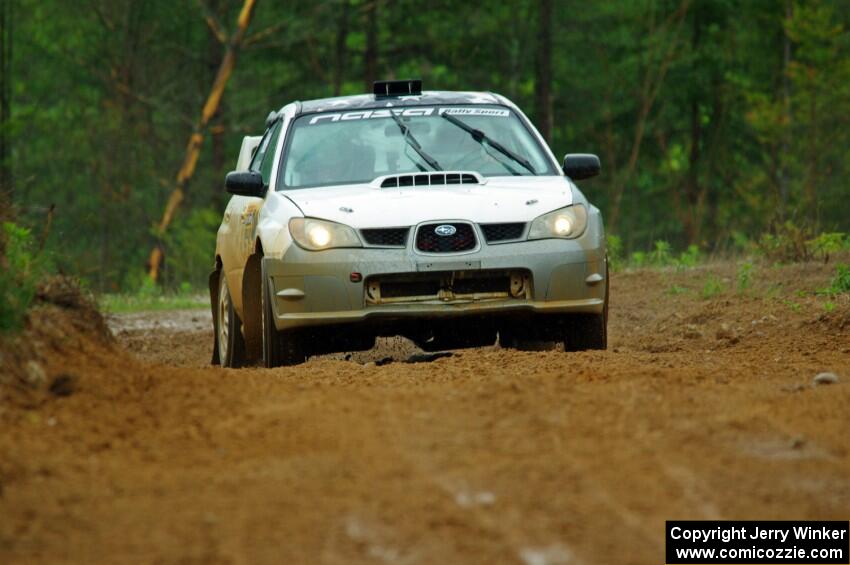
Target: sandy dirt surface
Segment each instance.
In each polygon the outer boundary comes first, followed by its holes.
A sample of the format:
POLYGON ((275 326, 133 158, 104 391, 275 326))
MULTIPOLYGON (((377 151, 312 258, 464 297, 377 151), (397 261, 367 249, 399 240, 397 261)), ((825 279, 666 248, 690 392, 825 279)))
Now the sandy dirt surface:
POLYGON ((118 343, 109 349, 85 342, 48 356, 47 372, 75 375, 73 393, 28 406, 0 406, 0 562, 311 563, 663 563, 665 519, 848 519, 850 497, 850 298, 836 297, 829 312, 814 291, 827 285, 833 267, 813 263, 782 268, 758 267, 747 293, 736 292, 736 265, 724 264, 684 272, 644 271, 613 276, 609 351, 569 354, 559 351, 523 352, 493 348, 460 351, 432 362, 404 363, 416 348, 402 340, 386 340, 371 352, 318 358, 294 368, 229 370, 208 366, 212 336, 207 311, 132 314, 109 319, 118 343), (720 297, 702 298, 700 289, 713 276, 727 289, 720 297), (813 384, 816 373, 836 372, 838 384, 813 384))

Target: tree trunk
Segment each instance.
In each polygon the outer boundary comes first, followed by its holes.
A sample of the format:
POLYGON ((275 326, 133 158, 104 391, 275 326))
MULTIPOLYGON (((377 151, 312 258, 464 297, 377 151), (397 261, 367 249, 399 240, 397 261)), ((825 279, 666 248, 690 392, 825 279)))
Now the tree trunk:
POLYGON ((184 198, 188 184, 194 174, 207 126, 219 107, 226 86, 235 66, 236 56, 244 38, 246 30, 251 20, 257 0, 244 0, 237 22, 237 29, 227 41, 225 45, 225 51, 215 79, 202 110, 201 115, 189 139, 182 164, 177 174, 176 185, 169 196, 160 221, 156 228, 157 243, 150 252, 148 263, 149 277, 156 282, 158 278, 163 258, 161 239, 174 219, 175 214, 184 198))
POLYGON ((553 127, 553 104, 551 88, 552 84, 552 27, 553 5, 552 0, 538 0, 538 22, 537 46, 535 60, 535 106, 537 118, 537 125, 541 134, 547 141, 551 143, 553 127))
POLYGON ((365 92, 372 92, 373 88, 373 83, 377 80, 378 64, 378 24, 379 0, 372 0, 366 10, 367 23, 366 38, 365 67, 365 92))
POLYGON ((336 97, 341 94, 347 59, 347 44, 350 5, 349 0, 342 0, 342 4, 339 18, 337 22, 337 32, 335 44, 335 62, 333 92, 336 97))

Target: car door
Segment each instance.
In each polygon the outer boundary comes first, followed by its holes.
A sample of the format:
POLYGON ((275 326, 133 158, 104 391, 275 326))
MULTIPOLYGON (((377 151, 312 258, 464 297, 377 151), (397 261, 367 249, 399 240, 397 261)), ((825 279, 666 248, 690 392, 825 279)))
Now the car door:
MULTIPOLYGON (((253 251, 259 212, 264 202, 264 198, 240 196, 234 196, 228 208, 231 215, 230 219, 233 223, 232 242, 235 253, 233 268, 227 268, 228 285, 233 295, 233 299, 238 311, 241 311, 242 282, 245 264, 253 251)), ((281 123, 278 119, 266 132, 249 166, 249 170, 260 172, 263 177, 264 183, 269 186, 275 151, 281 128, 281 123)))

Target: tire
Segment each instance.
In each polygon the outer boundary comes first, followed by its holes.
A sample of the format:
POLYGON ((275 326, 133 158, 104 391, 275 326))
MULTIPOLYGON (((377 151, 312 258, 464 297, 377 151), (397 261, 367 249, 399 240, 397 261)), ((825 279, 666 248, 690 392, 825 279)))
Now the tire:
POLYGON ((241 367, 245 360, 245 345, 241 330, 241 322, 234 308, 224 272, 220 272, 219 277, 219 284, 217 301, 215 326, 218 351, 218 355, 221 366, 235 368, 241 367))
POLYGON ((571 352, 589 350, 603 350, 607 349, 607 327, 604 314, 581 314, 570 317, 567 321, 567 326, 565 330, 564 351, 571 352))
POLYGON ((608 269, 606 260, 606 281, 603 312, 599 314, 583 314, 571 316, 566 322, 564 344, 564 351, 571 352, 589 350, 607 350, 607 331, 609 300, 609 282, 608 269))
POLYGON ((298 334, 293 331, 283 332, 276 329, 274 322, 274 313, 272 307, 272 289, 267 275, 265 261, 263 261, 261 271, 261 292, 262 302, 261 306, 262 318, 262 353, 263 365, 267 368, 299 364, 306 360, 306 356, 298 334))

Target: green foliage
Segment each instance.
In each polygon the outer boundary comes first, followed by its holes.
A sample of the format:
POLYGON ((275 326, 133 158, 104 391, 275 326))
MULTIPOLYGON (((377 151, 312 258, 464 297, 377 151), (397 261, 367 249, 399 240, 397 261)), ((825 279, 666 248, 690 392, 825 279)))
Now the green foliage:
POLYGON ((850 294, 850 265, 846 264, 836 265, 836 272, 831 282, 831 285, 825 291, 825 293, 831 295, 846 294, 850 294))
POLYGON ((2 226, 2 237, 5 242, 5 257, 0 257, 6 264, 0 272, 0 332, 12 331, 20 328, 27 311, 35 296, 38 283, 49 271, 50 266, 44 255, 37 252, 30 231, 11 222, 4 222, 2 226))
POLYGON ((212 208, 202 208, 191 211, 176 222, 172 229, 167 233, 165 241, 166 256, 164 277, 171 288, 187 282, 191 287, 205 288, 209 273, 213 267, 216 233, 221 221, 221 214, 212 208))
POLYGON ((773 232, 764 232, 759 241, 759 250, 769 259, 782 262, 793 262, 807 260, 811 257, 809 242, 812 238, 809 230, 804 226, 800 226, 790 221, 775 226, 773 232))
POLYGON ((641 251, 636 251, 631 254, 629 262, 631 266, 637 268, 641 268, 647 264, 647 254, 641 251))
POLYGON ((695 267, 699 264, 702 259, 701 253, 697 245, 689 245, 685 251, 683 251, 676 256, 672 249, 671 244, 663 240, 658 240, 654 242, 654 248, 649 252, 637 251, 632 252, 626 264, 632 268, 656 267, 661 268, 674 266, 678 270, 683 270, 695 267))
POLYGON ((844 234, 836 232, 830 233, 823 233, 814 238, 807 241, 807 245, 815 257, 821 257, 825 263, 829 261, 830 255, 834 254, 844 249, 846 244, 844 234))
POLYGON ((733 252, 734 251, 739 254, 749 254, 757 249, 757 245, 745 234, 738 230, 734 230, 731 235, 733 252))
POLYGON ((752 262, 747 262, 740 265, 737 272, 737 290, 739 294, 746 294, 752 285, 754 266, 752 262))
POLYGON ((677 267, 681 270, 692 268, 698 265, 701 259, 700 249, 697 245, 692 244, 688 246, 687 250, 681 253, 676 261, 677 267))
MULTIPOLYGON (((611 233, 608 244, 611 266, 693 268, 701 253, 759 251, 772 262, 835 258, 838 239, 814 234, 850 233, 850 199, 846 198, 850 166, 850 30, 850 13, 844 0, 800 0, 787 15, 787 3, 726 0, 690 3, 607 1, 585 3, 571 15, 569 33, 557 34, 552 42, 553 150, 600 151, 605 173, 579 184, 603 214, 611 233), (791 56, 782 58, 786 38, 791 56)), ((141 290, 148 254, 156 239, 150 229, 159 219, 222 54, 196 2, 113 0, 91 10, 55 0, 15 0, 11 119, 0 126, 12 142, 16 205, 22 225, 43 226, 43 210, 55 202, 57 211, 48 246, 62 270, 89 280, 94 291, 111 292, 141 290)), ((377 5, 377 78, 419 76, 427 89, 498 91, 513 100, 540 126, 542 115, 536 104, 539 87, 532 62, 538 56, 537 2, 438 2, 416 11, 412 3, 351 0, 347 13, 338 2, 259 2, 248 35, 252 44, 241 51, 220 109, 203 133, 202 151, 173 231, 166 233, 164 286, 203 286, 212 261, 214 231, 227 200, 221 180, 233 166, 243 135, 262 133, 264 116, 289 101, 367 92, 367 12, 377 5)), ((232 31, 241 3, 216 2, 210 9, 223 28, 232 31)))
POLYGON ((621 267, 623 248, 622 239, 618 236, 611 234, 607 234, 606 239, 606 244, 608 256, 608 263, 611 270, 616 271, 620 269, 621 267))
POLYGON ((124 293, 118 294, 103 294, 98 301, 101 311, 113 313, 183 309, 209 309, 209 297, 196 290, 182 288, 176 291, 148 290, 141 290, 135 294, 124 293))
POLYGON ((672 257, 670 244, 667 241, 659 240, 654 241, 654 248, 650 255, 650 260, 653 265, 658 266, 665 266, 670 265, 672 261, 672 257))
POLYGON ((826 301, 825 303, 824 301, 823 307, 826 313, 830 313, 835 310, 836 305, 835 304, 835 303, 830 301, 826 301))
POLYGON ((701 290, 701 297, 706 300, 714 298, 720 295, 726 290, 722 280, 718 277, 711 274, 704 284, 701 290))

